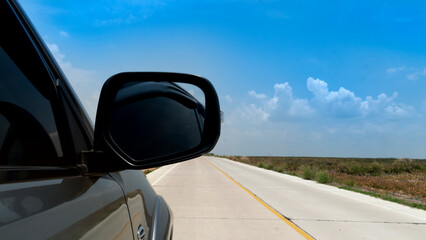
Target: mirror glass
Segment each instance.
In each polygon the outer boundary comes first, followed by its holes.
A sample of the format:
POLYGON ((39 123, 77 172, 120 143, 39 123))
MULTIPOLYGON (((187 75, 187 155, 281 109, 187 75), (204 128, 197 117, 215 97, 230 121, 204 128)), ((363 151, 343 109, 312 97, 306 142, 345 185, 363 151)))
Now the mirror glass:
POLYGON ((112 139, 121 150, 134 160, 140 161, 152 158, 166 157, 192 149, 200 145, 204 126, 204 103, 205 101, 203 92, 197 87, 189 84, 179 84, 168 82, 131 82, 124 85, 117 93, 110 121, 110 135, 112 139))

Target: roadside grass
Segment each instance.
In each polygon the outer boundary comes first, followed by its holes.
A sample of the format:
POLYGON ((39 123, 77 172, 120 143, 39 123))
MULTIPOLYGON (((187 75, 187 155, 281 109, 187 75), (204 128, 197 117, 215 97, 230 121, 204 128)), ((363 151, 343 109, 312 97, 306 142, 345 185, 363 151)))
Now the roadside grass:
POLYGON ((328 173, 329 172, 323 171, 319 171, 317 175, 317 179, 316 177, 317 182, 325 184, 325 183, 329 183, 333 180, 328 173))
POLYGON ((146 175, 156 170, 158 168, 147 168, 149 169, 144 169, 142 170, 145 175, 146 175))
POLYGON ((420 209, 426 210, 426 160, 418 159, 375 158, 327 158, 305 157, 268 157, 230 156, 222 156, 229 159, 274 171, 301 177, 308 180, 314 180, 320 183, 332 185, 345 189, 365 194, 420 209))
POLYGON ((415 208, 426 210, 426 205, 422 204, 409 202, 405 200, 397 198, 382 194, 378 193, 365 191, 357 189, 353 187, 345 186, 341 186, 338 188, 348 190, 360 193, 374 197, 383 199, 389 201, 412 207, 415 208))
POLYGON ((302 172, 302 177, 307 180, 314 180, 316 177, 317 173, 317 169, 314 168, 310 166, 304 165, 303 165, 300 167, 302 172))

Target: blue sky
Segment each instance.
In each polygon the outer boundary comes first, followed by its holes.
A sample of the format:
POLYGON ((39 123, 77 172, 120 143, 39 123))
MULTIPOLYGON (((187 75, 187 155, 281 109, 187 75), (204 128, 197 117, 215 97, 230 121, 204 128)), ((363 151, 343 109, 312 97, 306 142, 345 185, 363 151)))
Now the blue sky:
POLYGON ((95 116, 97 100, 102 84, 110 76, 121 71, 165 71, 190 73, 207 77, 216 87, 225 116, 221 138, 213 152, 218 154, 241 155, 376 157, 399 157, 426 158, 426 95, 426 13, 426 3, 422 1, 238 1, 140 1, 73 1, 21 0, 22 5, 64 70, 92 118, 95 116))

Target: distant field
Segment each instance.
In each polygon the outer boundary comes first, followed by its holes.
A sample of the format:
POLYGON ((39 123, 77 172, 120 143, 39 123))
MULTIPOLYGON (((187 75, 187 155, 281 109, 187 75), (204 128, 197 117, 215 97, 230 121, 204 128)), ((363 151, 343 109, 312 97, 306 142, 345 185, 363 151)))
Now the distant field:
POLYGON ((359 192, 414 207, 426 210, 426 160, 413 159, 371 158, 328 158, 306 157, 276 157, 222 156, 229 159, 240 162, 275 171, 298 176, 321 183, 333 185, 346 189, 359 192))

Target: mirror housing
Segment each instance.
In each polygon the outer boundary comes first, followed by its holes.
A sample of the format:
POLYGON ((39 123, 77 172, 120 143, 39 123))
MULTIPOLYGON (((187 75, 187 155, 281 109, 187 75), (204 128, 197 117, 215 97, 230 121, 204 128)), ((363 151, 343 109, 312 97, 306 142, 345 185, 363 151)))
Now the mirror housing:
POLYGON ((87 153, 83 157, 83 162, 87 167, 89 172, 112 171, 127 169, 139 169, 155 167, 182 161, 197 157, 213 149, 220 135, 220 110, 218 98, 214 87, 207 79, 189 74, 154 72, 123 72, 110 77, 104 84, 100 96, 95 124, 94 151, 87 153), (188 84, 196 87, 204 93, 205 106, 178 84, 188 84))

